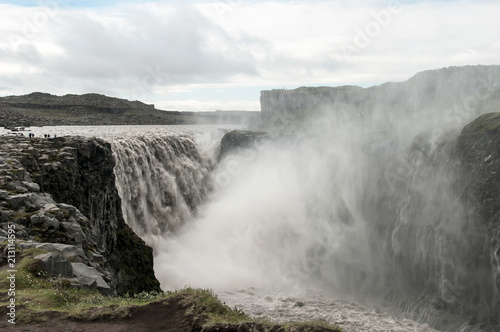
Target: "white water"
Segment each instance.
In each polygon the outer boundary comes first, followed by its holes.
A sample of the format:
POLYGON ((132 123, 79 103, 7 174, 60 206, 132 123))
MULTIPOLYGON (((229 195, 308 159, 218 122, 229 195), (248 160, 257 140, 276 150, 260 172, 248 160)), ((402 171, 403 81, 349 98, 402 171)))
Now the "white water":
POLYGON ((236 307, 254 315, 258 318, 269 319, 276 322, 286 322, 293 321, 297 322, 316 321, 322 321, 337 325, 347 332, 385 332, 389 331, 400 332, 406 331, 419 332, 430 332, 437 331, 424 324, 418 323, 413 320, 406 318, 404 313, 393 307, 389 307, 387 303, 379 303, 362 300, 350 297, 322 293, 318 291, 304 291, 302 295, 292 296, 286 292, 274 291, 264 291, 260 289, 251 288, 239 291, 225 292, 219 294, 219 298, 231 307, 236 307))
POLYGON ((151 125, 120 125, 116 126, 55 126, 33 127, 27 127, 17 132, 13 132, 4 128, 0 128, 0 135, 8 135, 21 134, 27 137, 29 133, 35 134, 35 137, 44 137, 44 135, 50 135, 50 137, 77 136, 94 137, 103 138, 110 141, 118 139, 142 136, 149 137, 174 135, 177 134, 200 135, 205 135, 212 130, 223 129, 233 129, 243 127, 236 125, 159 125, 155 126, 151 125))

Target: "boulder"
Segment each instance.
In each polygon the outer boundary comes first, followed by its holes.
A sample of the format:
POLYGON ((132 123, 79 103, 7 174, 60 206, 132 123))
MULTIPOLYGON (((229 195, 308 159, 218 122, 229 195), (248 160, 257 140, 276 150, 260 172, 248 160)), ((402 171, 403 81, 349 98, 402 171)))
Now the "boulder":
POLYGON ((19 243, 18 245, 21 249, 38 248, 44 250, 48 252, 55 252, 60 254, 66 259, 72 262, 86 262, 87 260, 85 253, 81 246, 56 243, 42 243, 28 242, 26 243, 19 243))
POLYGON ((57 207, 64 212, 70 215, 71 216, 76 217, 77 213, 77 210, 74 206, 62 203, 58 203, 60 204, 57 204, 57 207))
POLYGON ((39 255, 34 257, 34 258, 43 262, 44 264, 45 270, 49 276, 54 277, 73 277, 73 271, 71 262, 58 252, 50 252, 48 253, 39 255))
POLYGON ((43 206, 43 210, 48 211, 58 211, 59 209, 55 203, 48 203, 43 206))
POLYGON ((9 193, 8 191, 0 189, 0 199, 6 199, 8 197, 9 193))
POLYGON ((85 236, 81 227, 78 223, 74 222, 75 223, 69 222, 62 222, 60 225, 62 229, 70 240, 74 241, 75 244, 81 244, 85 236))
POLYGON ((0 222, 3 223, 8 221, 9 219, 9 214, 4 211, 0 209, 0 222))
POLYGON ((68 280, 72 286, 77 288, 96 289, 97 287, 97 278, 96 278, 92 276, 84 276, 82 277, 69 278, 65 280, 68 280))
POLYGON ((29 202, 32 194, 16 194, 18 195, 13 195, 7 198, 7 200, 11 205, 14 210, 17 210, 26 205, 26 202, 29 202))
POLYGON ((86 265, 82 263, 72 263, 73 273, 78 278, 86 278, 86 280, 90 280, 90 278, 94 278, 96 282, 97 288, 103 295, 111 295, 111 289, 109 285, 105 282, 103 278, 103 274, 98 271, 94 268, 86 265))
POLYGON ((55 206, 55 202, 50 195, 51 194, 44 194, 46 193, 42 194, 32 195, 30 200, 32 204, 36 207, 37 210, 40 209, 49 204, 54 204, 55 206))
POLYGON ((33 226, 42 228, 46 230, 53 230, 58 229, 60 224, 59 222, 55 217, 55 216, 50 213, 45 212, 39 212, 39 213, 31 215, 30 220, 30 224, 33 226))
POLYGON ((43 218, 43 222, 42 224, 46 231, 47 230, 55 230, 59 228, 60 222, 54 217, 46 216, 46 214, 43 218))
POLYGON ((22 239, 24 240, 28 238, 28 233, 24 230, 19 230, 21 231, 16 231, 15 236, 16 234, 16 239, 22 239))
POLYGON ((37 183, 24 181, 20 183, 23 186, 27 189, 32 192, 38 192, 40 191, 40 187, 37 183))
POLYGON ((36 227, 40 226, 43 222, 43 214, 41 211, 40 213, 31 215, 30 219, 30 223, 31 225, 36 227))
POLYGON ((19 181, 15 180, 7 184, 6 188, 11 191, 15 191, 19 193, 27 193, 28 191, 29 190, 24 187, 23 187, 19 181))

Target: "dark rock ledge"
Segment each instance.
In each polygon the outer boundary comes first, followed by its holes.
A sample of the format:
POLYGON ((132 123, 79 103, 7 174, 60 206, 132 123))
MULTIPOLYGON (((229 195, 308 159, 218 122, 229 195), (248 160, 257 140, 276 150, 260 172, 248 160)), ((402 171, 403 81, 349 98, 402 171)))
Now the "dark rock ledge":
MULTIPOLYGON (((16 232, 16 245, 19 250, 35 247, 47 252, 36 257, 42 262, 49 276, 66 280, 76 287, 98 288, 101 293, 113 295, 135 294, 144 291, 160 291, 159 284, 154 275, 152 250, 124 222, 121 209, 121 202, 116 189, 113 170, 114 164, 110 144, 100 139, 78 137, 45 139, 40 138, 4 137, 0 141, 0 244, 6 240, 8 225, 13 222, 16 232)), ((0 253, 0 265, 6 262, 5 253, 0 253)))

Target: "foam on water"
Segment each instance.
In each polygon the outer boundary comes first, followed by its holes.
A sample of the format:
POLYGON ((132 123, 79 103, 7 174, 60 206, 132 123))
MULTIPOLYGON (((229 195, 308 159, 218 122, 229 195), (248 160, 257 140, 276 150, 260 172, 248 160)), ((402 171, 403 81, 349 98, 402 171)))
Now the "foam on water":
POLYGON ((431 328, 426 324, 419 323, 407 318, 403 312, 387 304, 360 300, 352 297, 327 294, 318 291, 308 290, 304 291, 299 295, 294 296, 282 291, 263 291, 262 289, 250 288, 244 290, 218 293, 219 298, 231 307, 237 307, 256 318, 267 319, 278 322, 291 322, 322 321, 337 325, 347 332, 384 332, 391 331, 404 332, 408 331, 417 332, 433 332, 437 330, 431 328))

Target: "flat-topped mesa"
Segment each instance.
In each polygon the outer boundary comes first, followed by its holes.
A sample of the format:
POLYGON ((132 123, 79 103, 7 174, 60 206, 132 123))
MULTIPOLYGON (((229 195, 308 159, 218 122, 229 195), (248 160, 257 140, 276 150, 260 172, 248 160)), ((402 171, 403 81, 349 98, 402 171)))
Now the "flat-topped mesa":
POLYGON ((354 118, 362 118, 375 113, 381 118, 385 117, 404 116, 411 114, 429 114, 440 117, 440 120, 455 124, 458 129, 482 113, 498 111, 500 104, 500 66, 477 66, 451 67, 421 72, 404 82, 388 83, 368 88, 352 86, 326 87, 301 87, 293 90, 279 89, 261 91, 261 113, 263 128, 280 131, 295 127, 299 124, 303 125, 306 120, 335 117, 339 120, 343 121, 354 118))
POLYGON ((156 109, 153 104, 148 104, 138 101, 132 101, 93 93, 80 95, 70 94, 59 96, 38 92, 27 94, 28 95, 0 97, 0 127, 71 125, 163 125, 186 124, 211 124, 215 123, 226 124, 250 124, 258 122, 259 112, 233 111, 211 112, 191 112, 167 111, 156 109))
POLYGON ((146 104, 139 101, 130 101, 126 100, 93 93, 80 95, 73 94, 69 94, 62 96, 58 96, 39 92, 35 92, 30 94, 22 96, 9 96, 1 98, 0 102, 16 108, 40 108, 56 110, 57 109, 65 109, 69 107, 84 107, 89 110, 106 112, 111 113, 122 113, 128 110, 135 109, 148 109, 155 110, 154 104, 146 104))

